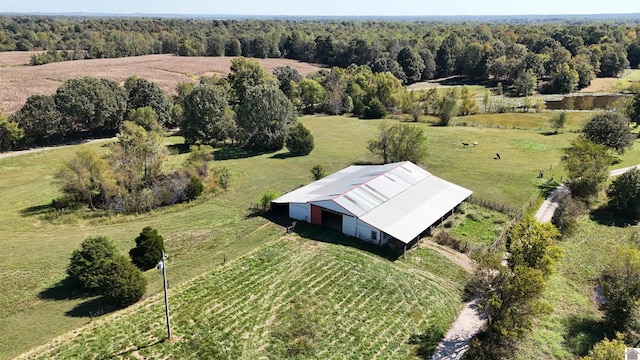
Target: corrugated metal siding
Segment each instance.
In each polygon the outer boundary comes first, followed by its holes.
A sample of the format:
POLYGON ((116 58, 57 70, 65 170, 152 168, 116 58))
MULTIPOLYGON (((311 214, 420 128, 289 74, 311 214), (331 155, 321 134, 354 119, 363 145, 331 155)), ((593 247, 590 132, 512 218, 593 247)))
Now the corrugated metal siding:
POLYGON ((430 226, 444 216, 471 195, 471 191, 434 176, 430 176, 406 191, 399 194, 382 205, 362 216, 361 220, 375 226, 386 233, 403 242, 408 243, 430 226))
POLYGON ((357 224, 356 237, 369 241, 370 233, 361 234, 361 224, 367 224, 366 228, 373 227, 405 243, 409 243, 418 235, 471 195, 471 191, 434 176, 425 170, 409 162, 404 162, 375 166, 351 166, 316 182, 295 190, 275 200, 274 203, 311 203, 311 223, 321 223, 321 207, 360 218, 357 224))

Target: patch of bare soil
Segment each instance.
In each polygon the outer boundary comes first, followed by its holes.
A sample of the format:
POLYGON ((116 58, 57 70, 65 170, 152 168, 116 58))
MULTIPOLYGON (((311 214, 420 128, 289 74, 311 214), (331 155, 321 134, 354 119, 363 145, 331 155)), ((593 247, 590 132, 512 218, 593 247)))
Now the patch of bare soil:
MULTIPOLYGON (((178 83, 187 81, 196 82, 202 77, 216 75, 223 77, 229 74, 232 57, 182 57, 168 54, 109 59, 97 59, 59 62, 38 66, 28 66, 29 60, 33 52, 0 52, 0 113, 12 113, 19 109, 30 95, 54 94, 56 90, 65 80, 87 76, 110 79, 121 83, 130 76, 136 76, 154 82, 169 94, 175 94, 175 88, 178 83)), ((271 72, 278 66, 290 66, 295 69, 303 76, 319 70, 322 66, 288 59, 256 59, 262 67, 271 72)))
POLYGON ((614 81, 619 80, 616 78, 594 78, 589 86, 578 91, 582 93, 607 92, 611 90, 613 86, 614 81))
POLYGON ((466 255, 458 252, 450 248, 436 243, 426 239, 424 239, 419 242, 419 246, 424 247, 431 249, 444 256, 452 262, 459 266, 463 269, 470 274, 474 272, 475 268, 475 262, 466 255))

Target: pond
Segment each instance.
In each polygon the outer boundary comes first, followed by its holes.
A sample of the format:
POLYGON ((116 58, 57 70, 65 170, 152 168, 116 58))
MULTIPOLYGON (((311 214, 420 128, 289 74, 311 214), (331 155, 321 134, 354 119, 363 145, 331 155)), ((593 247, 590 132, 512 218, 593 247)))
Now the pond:
POLYGON ((618 94, 611 94, 609 95, 590 95, 570 96, 566 96, 559 100, 546 100, 545 102, 547 110, 582 110, 605 109, 611 104, 628 95, 618 94))

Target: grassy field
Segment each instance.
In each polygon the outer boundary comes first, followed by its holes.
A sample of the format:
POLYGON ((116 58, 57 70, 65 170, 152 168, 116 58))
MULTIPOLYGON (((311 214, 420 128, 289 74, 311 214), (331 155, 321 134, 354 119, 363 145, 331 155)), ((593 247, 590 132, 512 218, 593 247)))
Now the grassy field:
MULTIPOLYGON (((558 112, 541 112, 537 113, 514 113, 492 114, 479 114, 454 118, 451 124, 459 126, 464 125, 469 126, 492 127, 512 129, 524 129, 535 130, 543 132, 550 132, 552 129, 549 123, 550 119, 557 116, 558 112)), ((574 132, 580 130, 593 114, 592 112, 568 112, 568 118, 564 128, 559 132, 574 132)))
MULTIPOLYGON (((253 154, 223 149, 217 151, 214 166, 226 166, 232 174, 230 190, 215 196, 211 195, 194 202, 135 216, 99 216, 87 210, 78 215, 66 215, 48 211, 47 205, 59 193, 51 175, 63 160, 72 156, 75 148, 65 148, 0 160, 0 198, 4 199, 0 212, 0 237, 3 242, 3 250, 0 254, 0 322, 6 331, 0 332, 0 358, 9 358, 88 322, 88 311, 103 309, 98 299, 74 299, 66 289, 58 284, 63 278, 69 257, 86 236, 107 235, 124 252, 134 245, 134 239, 144 226, 153 226, 164 236, 171 267, 170 281, 177 284, 221 266, 224 257, 231 261, 260 248, 281 234, 283 228, 261 217, 252 215, 248 205, 257 201, 266 190, 283 193, 311 181, 310 168, 319 163, 331 173, 353 163, 368 163, 376 160, 366 150, 366 141, 376 133, 379 122, 340 117, 313 116, 301 119, 315 137, 316 149, 307 157, 286 157, 286 150, 275 154, 253 154)), ((539 170, 545 170, 545 178, 553 176, 557 181, 563 174, 558 162, 563 149, 577 135, 567 132, 556 135, 548 135, 533 124, 528 127, 437 127, 420 123, 411 125, 424 127, 429 142, 429 155, 423 166, 436 175, 471 189, 476 196, 518 208, 535 204, 538 199, 539 170), (479 141, 478 147, 463 148, 460 141, 479 141), (501 160, 493 160, 496 152, 501 153, 501 160)), ((150 282, 148 297, 161 292, 161 280, 156 271, 149 271, 146 275, 150 282)), ((624 163, 640 158, 640 151, 633 149, 620 160, 624 163)), ((170 156, 170 167, 180 163, 186 154, 170 156)), ((169 143, 181 143, 181 138, 168 138, 169 143)), ((101 144, 86 145, 103 149, 101 144)))
POLYGON ((557 274, 551 277, 543 299, 553 305, 554 311, 538 321, 532 333, 523 344, 515 359, 547 358, 570 359, 585 355, 594 344, 605 336, 603 328, 600 323, 601 315, 595 303, 594 280, 610 259, 607 254, 611 254, 615 246, 629 242, 632 237, 640 231, 640 226, 617 226, 597 217, 584 216, 581 220, 579 230, 574 234, 560 243, 565 255, 560 263, 557 274))
POLYGON ((166 333, 162 300, 158 295, 141 306, 89 324, 77 334, 61 339, 27 356, 33 359, 82 357, 100 359, 114 356, 156 358, 202 358, 279 359, 290 358, 299 352, 307 357, 327 358, 340 354, 346 357, 376 359, 410 358, 415 349, 410 343, 410 338, 433 326, 445 329, 456 315, 466 274, 462 270, 444 271, 449 266, 447 260, 427 250, 414 251, 407 260, 390 261, 386 258, 334 243, 343 236, 331 230, 314 229, 309 226, 301 230, 306 238, 321 238, 322 242, 288 236, 272 241, 254 253, 170 290, 174 342, 161 342, 166 333))

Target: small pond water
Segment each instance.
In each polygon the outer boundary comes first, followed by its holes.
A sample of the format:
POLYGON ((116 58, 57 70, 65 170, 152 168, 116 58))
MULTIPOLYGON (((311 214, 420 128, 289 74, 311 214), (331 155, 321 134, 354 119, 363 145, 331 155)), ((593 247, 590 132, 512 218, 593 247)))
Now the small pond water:
POLYGON ((582 110, 605 109, 611 104, 627 95, 615 94, 612 95, 595 95, 573 96, 566 96, 559 100, 546 100, 545 103, 548 110, 582 110))

